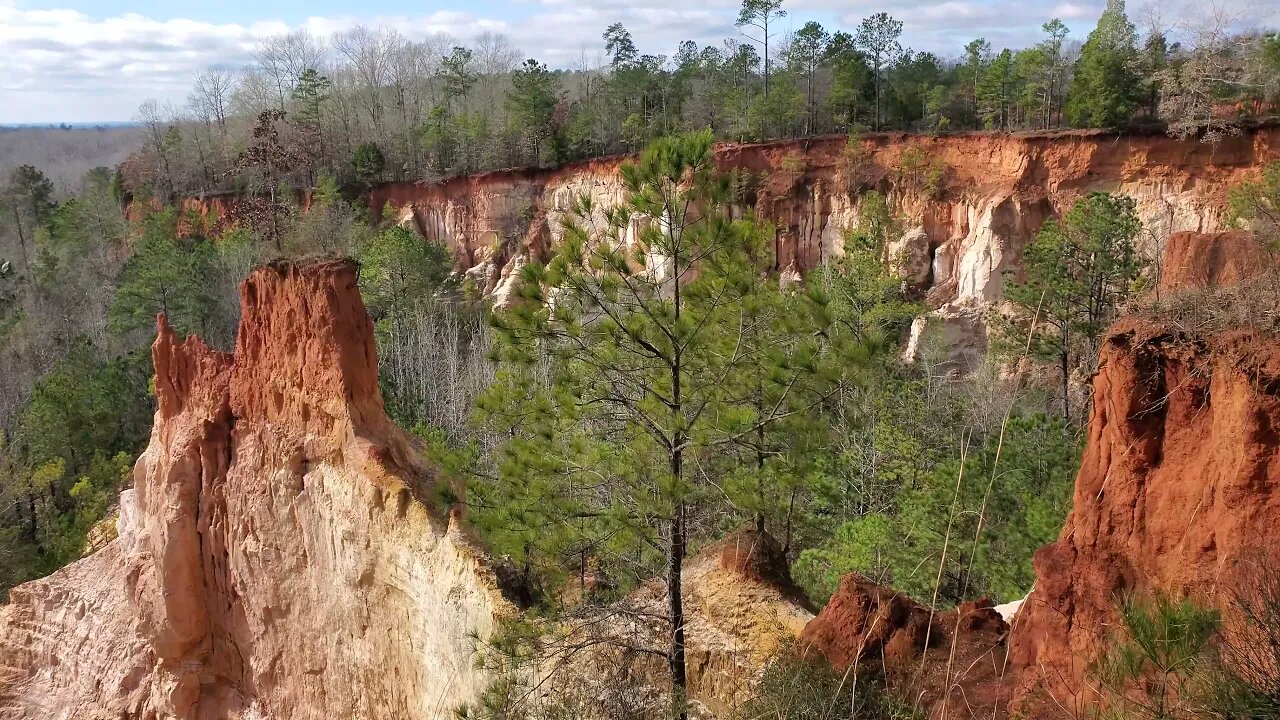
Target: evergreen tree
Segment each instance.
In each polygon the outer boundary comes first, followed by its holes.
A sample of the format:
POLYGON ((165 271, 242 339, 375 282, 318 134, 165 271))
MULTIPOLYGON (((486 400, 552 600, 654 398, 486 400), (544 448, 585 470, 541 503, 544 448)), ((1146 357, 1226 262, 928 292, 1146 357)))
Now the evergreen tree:
POLYGON ((1270 253, 1280 253, 1280 161, 1265 164, 1258 179, 1244 181, 1230 189, 1228 196, 1230 210, 1229 218, 1233 224, 1246 226, 1270 253))
POLYGON ((847 129, 854 129, 866 115, 865 106, 874 102, 874 83, 871 69, 864 56, 855 46, 853 36, 842 31, 832 35, 827 47, 826 60, 832 65, 832 88, 828 98, 828 103, 837 121, 847 129))
POLYGON ((902 52, 902 48, 899 42, 903 27, 902 22, 894 19, 886 13, 881 12, 864 19, 853 37, 853 44, 870 60, 875 92, 875 108, 873 126, 876 131, 880 129, 882 116, 881 112, 883 92, 883 71, 895 61, 902 52))
POLYGON ((214 301, 207 292, 208 265, 211 258, 209 243, 197 240, 188 247, 176 234, 177 223, 174 210, 168 209, 153 214, 144 221, 141 238, 136 242, 134 253, 124 265, 118 279, 118 289, 110 311, 112 326, 120 332, 152 327, 159 312, 165 314, 173 327, 180 333, 203 332, 211 318, 214 301))
POLYGON ((363 143, 356 149, 351 163, 353 172, 358 181, 367 185, 374 183, 382 177, 386 164, 385 155, 379 146, 372 141, 363 143))
POLYGON ((0 211, 4 211, 17 233, 19 242, 19 257, 22 261, 21 272, 27 272, 35 259, 35 237, 36 229, 47 224, 56 206, 53 200, 53 183, 39 170, 29 165, 23 165, 14 170, 7 185, 0 192, 0 211))
POLYGON ((1143 266, 1134 244, 1141 227, 1134 200, 1126 196, 1095 192, 1078 201, 1061 220, 1049 220, 1023 254, 1024 281, 1008 283, 1005 296, 1021 310, 1017 320, 1003 329, 1008 341, 1021 348, 1031 330, 1031 350, 1039 358, 1057 361, 1061 373, 1063 417, 1070 420, 1070 372, 1079 361, 1092 362, 1097 355, 1100 336, 1134 288, 1143 266))
POLYGON ((552 144, 557 151, 554 159, 558 161, 562 159, 558 142, 560 138, 554 119, 555 113, 560 97, 560 79, 543 64, 533 59, 529 59, 512 74, 512 90, 507 100, 507 108, 513 124, 528 145, 533 163, 539 164, 548 143, 552 144))
POLYGON ((984 125, 988 129, 1005 130, 1009 125, 1009 117, 1012 85, 1014 80, 1014 69, 1013 56, 1010 50, 1004 49, 995 57, 982 75, 977 87, 977 106, 984 125))
POLYGON ((387 318, 394 324, 412 311, 430 300, 439 290, 447 285, 453 268, 453 257, 442 243, 427 241, 411 230, 396 225, 376 235, 360 248, 358 257, 361 263, 360 282, 362 292, 374 317, 381 321, 387 318))
POLYGON ((979 100, 979 89, 987 66, 990 61, 991 45, 985 38, 977 38, 966 45, 964 49, 964 57, 963 74, 965 79, 964 92, 968 102, 972 116, 975 121, 980 117, 979 100))
POLYGON ((812 133, 815 125, 816 103, 815 77, 826 54, 829 35, 821 24, 812 21, 805 24, 796 34, 788 50, 789 60, 798 69, 805 79, 805 118, 803 132, 806 136, 812 133))
POLYGON ((1062 99, 1065 81, 1064 77, 1065 65, 1063 55, 1063 50, 1065 39, 1069 33, 1067 26, 1057 17, 1041 26, 1047 37, 1038 47, 1043 51, 1045 76, 1043 82, 1043 87, 1045 93, 1043 127, 1047 128, 1053 126, 1061 121, 1062 99))
POLYGON ((1066 106, 1067 119, 1075 127, 1117 127, 1129 121, 1138 103, 1140 92, 1139 78, 1137 74, 1138 58, 1136 31, 1126 15, 1124 0, 1108 0, 1107 7, 1100 18, 1097 26, 1082 46, 1066 106))
POLYGON ((750 27, 755 29, 756 35, 743 34, 750 40, 762 46, 764 55, 764 95, 768 98, 770 91, 770 74, 771 69, 770 40, 774 32, 771 28, 788 14, 782 8, 783 0, 743 0, 736 24, 739 28, 750 27))
POLYGON ((610 64, 615 70, 633 65, 638 58, 639 54, 631 34, 622 23, 614 23, 607 28, 603 35, 606 52, 610 58, 610 64))
POLYGON ((315 125, 319 123, 322 115, 321 110, 323 104, 329 99, 332 83, 328 77, 309 67, 299 77, 296 85, 292 93, 292 98, 299 104, 299 108, 295 115, 299 122, 315 125))
MULTIPOLYGON (((731 184, 715 170, 710 132, 658 140, 622 171, 627 197, 620 209, 598 210, 584 197, 577 202, 562 245, 549 265, 524 268, 514 309, 496 317, 504 363, 499 383, 481 407, 510 439, 501 451, 500 482, 486 481, 471 489, 476 520, 500 545, 528 563, 535 551, 554 557, 598 555, 624 547, 631 564, 648 556, 665 567, 669 631, 668 660, 674 717, 686 718, 686 624, 681 589, 691 521, 720 497, 706 477, 735 447, 761 451, 766 467, 784 443, 768 436, 812 409, 839 386, 837 374, 848 363, 827 361, 821 345, 825 298, 818 290, 784 301, 775 282, 762 277, 767 260, 764 228, 751 219, 732 220, 724 210, 731 197, 731 184), (634 222, 641 227, 634 245, 625 241, 634 222), (759 445, 743 444, 763 431, 767 438, 759 445), (781 311, 787 302, 805 303, 804 307, 781 311)), ((748 513, 765 514, 758 500, 763 474, 751 474, 738 495, 748 513)))
POLYGON ((474 55, 470 49, 460 46, 454 46, 450 53, 441 59, 441 74, 444 81, 446 97, 451 103, 456 98, 464 106, 470 91, 477 81, 477 77, 471 67, 474 55))

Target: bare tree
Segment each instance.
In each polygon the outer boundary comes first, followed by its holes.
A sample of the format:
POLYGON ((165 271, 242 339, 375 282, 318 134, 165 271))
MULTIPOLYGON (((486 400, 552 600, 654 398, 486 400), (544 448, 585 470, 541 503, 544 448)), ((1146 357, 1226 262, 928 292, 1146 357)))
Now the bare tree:
POLYGON ((235 76, 231 71, 221 68, 211 68, 201 72, 197 77, 193 89, 188 99, 188 105, 198 118, 207 123, 213 123, 217 125, 223 137, 227 135, 227 120, 228 109, 236 83, 235 76))
POLYGON ((305 30, 299 30, 290 33, 268 38, 254 54, 255 59, 274 90, 279 109, 284 110, 298 79, 306 69, 314 69, 321 66, 327 54, 326 48, 320 41, 305 30))
POLYGON ((336 35, 333 41, 336 52, 347 61, 360 80, 359 101, 369 116, 375 133, 381 134, 383 127, 382 89, 388 85, 392 72, 394 56, 405 40, 398 32, 388 28, 371 28, 360 25, 336 35))
POLYGON ((146 129, 147 149, 154 153, 156 161, 156 171, 160 181, 161 194, 167 196, 175 190, 172 156, 176 143, 176 121, 177 113, 174 107, 167 103, 163 105, 154 99, 148 99, 139 106, 135 120, 146 129))
POLYGON ((1159 115, 1168 125, 1169 133, 1183 139, 1198 135, 1211 142, 1240 132, 1239 112, 1245 108, 1223 107, 1223 97, 1264 97, 1273 92, 1280 80, 1266 69, 1262 53, 1262 34, 1255 32, 1235 32, 1245 21, 1243 14, 1217 3, 1206 7, 1202 15, 1180 25, 1187 40, 1173 62, 1159 72, 1156 78, 1161 87, 1159 115))

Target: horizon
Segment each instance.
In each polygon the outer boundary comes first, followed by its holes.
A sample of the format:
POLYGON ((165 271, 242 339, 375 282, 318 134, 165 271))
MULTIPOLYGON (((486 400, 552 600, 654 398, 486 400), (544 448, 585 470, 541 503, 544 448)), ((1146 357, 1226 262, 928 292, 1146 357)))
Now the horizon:
MULTIPOLYGON (((199 6, 178 6, 153 0, 0 0, 0 127, 130 124, 139 105, 149 98, 182 106, 198 71, 214 68, 238 70, 251 64, 254 48, 264 39, 302 28, 324 40, 355 26, 392 27, 415 42, 441 33, 464 45, 483 33, 504 34, 525 57, 535 57, 555 70, 599 62, 605 55, 601 33, 612 22, 622 22, 633 34, 641 52, 670 55, 680 41, 691 40, 705 46, 741 36, 734 24, 738 3, 721 0, 693 9, 673 0, 645 0, 639 4, 609 0, 483 0, 463 11, 438 1, 383 0, 355 15, 335 0, 286 0, 267 8, 242 0, 199 6)), ((949 58, 958 57, 967 41, 983 36, 995 47, 1023 48, 1038 41, 1041 25, 1057 16, 1070 27, 1070 40, 1084 41, 1105 5, 1101 0, 1058 0, 1033 5, 1005 0, 900 0, 840 2, 833 0, 796 0, 787 4, 781 36, 814 19, 830 29, 852 30, 861 18, 883 10, 904 22, 903 46, 949 58)), ((1245 25, 1280 25, 1280 11, 1250 0, 1227 0, 1227 9, 1245 25)), ((1191 3, 1181 10, 1161 5, 1164 18, 1192 17, 1191 3)), ((1128 11, 1141 30, 1143 9, 1133 4, 1128 11)))

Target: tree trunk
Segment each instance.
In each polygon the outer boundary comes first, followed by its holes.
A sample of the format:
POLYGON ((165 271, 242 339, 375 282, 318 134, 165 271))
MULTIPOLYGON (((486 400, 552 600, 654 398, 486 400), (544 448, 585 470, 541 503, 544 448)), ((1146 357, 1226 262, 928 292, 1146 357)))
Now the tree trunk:
POLYGON ((1062 381, 1063 417, 1066 422, 1070 423, 1069 390, 1069 357, 1067 352, 1063 351, 1060 356, 1060 365, 1062 381))
MULTIPOLYGON (((671 684, 671 710, 670 715, 673 720, 687 720, 686 648, 685 643, 684 613, 682 595, 682 563, 686 546, 684 520, 684 505, 681 501, 676 504, 670 523, 670 541, 668 551, 667 579, 669 602, 669 615, 671 626, 671 640, 668 655, 668 662, 671 684)), ((672 454, 671 462, 673 475, 680 476, 682 460, 680 450, 672 454)))
POLYGON ((792 540, 792 531, 794 511, 797 492, 797 488, 793 486, 791 491, 787 514, 785 522, 784 540, 781 553, 784 560, 789 553, 792 540))
POLYGON ((23 273, 30 273, 30 260, 27 248, 27 244, 20 213, 15 203, 12 208, 12 212, 18 233, 20 247, 23 261, 23 273))

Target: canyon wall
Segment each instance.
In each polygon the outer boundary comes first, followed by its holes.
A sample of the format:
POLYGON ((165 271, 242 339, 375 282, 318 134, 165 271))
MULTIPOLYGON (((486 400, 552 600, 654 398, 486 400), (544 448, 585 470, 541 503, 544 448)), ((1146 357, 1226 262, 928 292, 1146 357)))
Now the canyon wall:
POLYGON ((438 474, 382 411, 372 327, 357 291, 354 263, 330 262, 300 267, 283 263, 255 271, 241 288, 243 317, 234 354, 216 352, 194 337, 180 341, 161 318, 153 352, 157 409, 150 445, 137 462, 133 489, 123 497, 118 538, 102 550, 45 578, 13 589, 10 604, 0 609, 0 719, 58 720, 114 718, 442 718, 476 697, 487 678, 474 664, 476 646, 513 607, 504 598, 486 560, 452 515, 431 501, 438 474))
MULTIPOLYGON (((1264 128, 1211 145, 1154 134, 1121 135, 1098 131, 998 134, 978 133, 931 136, 899 134, 868 135, 853 149, 842 136, 757 144, 721 144, 716 158, 722 169, 743 171, 741 211, 752 209, 775 224, 775 270, 787 274, 803 273, 842 253, 844 233, 858 223, 863 195, 870 188, 883 192, 906 221, 903 234, 893 247, 899 270, 926 299, 932 314, 916 330, 932 325, 960 360, 976 360, 985 349, 984 312, 1002 297, 1003 274, 1017 270, 1022 251, 1046 218, 1061 213, 1087 191, 1116 191, 1134 197, 1145 230, 1139 244, 1154 264, 1170 234, 1181 231, 1205 233, 1224 229, 1227 188, 1256 173, 1261 164, 1280 157, 1280 128, 1264 128)), ((438 184, 397 183, 376 187, 368 200, 376 216, 389 206, 398 222, 452 248, 459 264, 485 293, 503 301, 513 273, 528 259, 545 259, 563 234, 562 223, 577 196, 587 195, 598 210, 619 204, 625 195, 618 169, 625 158, 609 158, 544 170, 501 171, 452 179, 438 184)))
POLYGON ((1008 664, 1015 705, 1032 717, 1069 717, 1097 701, 1096 684, 1088 672, 1112 629, 1118 627, 1117 602, 1127 593, 1163 592, 1192 598, 1222 610, 1225 618, 1239 617, 1242 609, 1231 604, 1241 582, 1268 582, 1280 549, 1280 343, 1274 336, 1250 330, 1198 334, 1175 325, 1130 319, 1113 328, 1104 344, 1093 388, 1093 405, 1086 449, 1076 483, 1073 508, 1059 539, 1036 553, 1036 586, 1011 623, 1008 664))
POLYGON ((802 649, 841 668, 862 664, 903 689, 929 718, 1091 718, 1106 695, 1094 670, 1101 653, 1124 626, 1117 607, 1127 595, 1187 598, 1221 612, 1226 633, 1270 674, 1273 670, 1269 626, 1280 578, 1280 337, 1257 329, 1190 331, 1186 323, 1129 317, 1107 332, 1093 384, 1093 402, 1086 446, 1075 485, 1073 507, 1058 540, 1036 552, 1034 588, 1006 624, 986 602, 968 603, 949 613, 938 612, 856 575, 846 576, 832 600, 799 635, 802 649))
MULTIPOLYGON (((891 245, 896 268, 927 303, 930 314, 916 323, 907 354, 915 354, 927 330, 963 365, 978 361, 986 350, 985 313, 1002 298, 1005 273, 1018 271, 1022 251, 1047 218, 1063 213, 1077 198, 1091 191, 1119 192, 1134 197, 1144 227, 1139 246, 1157 272, 1165 243, 1174 232, 1214 233, 1225 229, 1226 191, 1269 161, 1280 159, 1280 127, 1260 127, 1213 144, 1173 139, 1163 134, 1080 131, 922 135, 898 133, 867 134, 851 147, 844 136, 717 146, 716 159, 722 170, 740 172, 738 214, 751 210, 775 224, 774 270, 793 278, 842 253, 844 233, 858 224, 866 191, 881 191, 904 220, 901 237, 891 245)), ((452 249, 459 267, 484 295, 504 303, 519 268, 531 259, 545 260, 563 235, 562 223, 579 195, 590 198, 597 214, 622 202, 625 194, 618 168, 629 158, 619 155, 546 169, 530 168, 487 172, 433 183, 389 183, 373 187, 365 197, 373 218, 392 220, 452 249)), ((181 217, 205 231, 236 216, 237 198, 232 194, 183 199, 181 217)), ((643 218, 636 217, 623 242, 634 242, 643 218)), ((296 201, 305 210, 310 200, 304 192, 296 201)))

